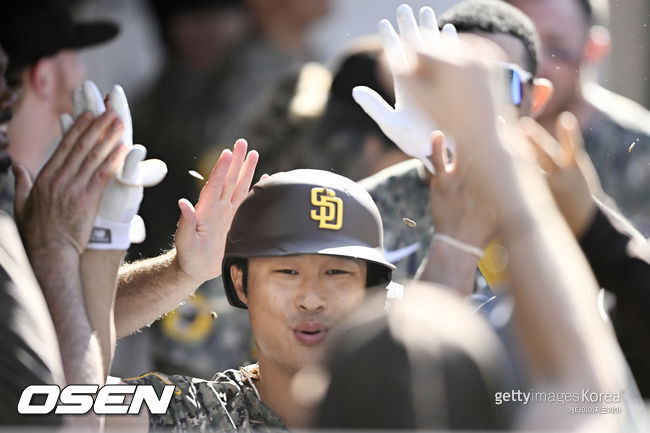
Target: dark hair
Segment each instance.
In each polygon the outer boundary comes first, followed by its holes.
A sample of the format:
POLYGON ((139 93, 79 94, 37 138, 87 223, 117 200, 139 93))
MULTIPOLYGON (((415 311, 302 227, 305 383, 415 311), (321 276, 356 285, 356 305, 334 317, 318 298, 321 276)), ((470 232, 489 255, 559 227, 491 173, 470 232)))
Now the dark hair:
POLYGON ((356 179, 354 169, 357 158, 361 157, 362 145, 367 136, 372 135, 376 136, 384 151, 395 149, 395 145, 383 132, 377 124, 352 98, 352 89, 357 86, 366 86, 374 90, 390 105, 394 105, 394 99, 389 91, 380 80, 378 75, 381 46, 378 40, 366 41, 367 43, 344 54, 334 72, 326 106, 320 118, 306 139, 306 146, 313 150, 306 152, 306 164, 311 167, 327 170, 335 167, 337 173, 356 179))
MULTIPOLYGON (((367 265, 366 280, 366 287, 373 287, 386 286, 391 279, 392 272, 386 267, 372 262, 366 261, 367 265)), ((233 265, 238 267, 242 272, 242 288, 245 294, 247 294, 248 261, 246 258, 228 258, 226 262, 226 267, 229 271, 233 265)))
POLYGON ((539 37, 531 20, 522 12, 513 6, 499 0, 467 0, 450 9, 441 16, 438 23, 441 28, 446 24, 453 24, 459 32, 481 32, 511 35, 521 41, 526 51, 526 68, 535 76, 537 72, 539 47, 539 37))
POLYGON ((585 14, 588 23, 592 23, 593 21, 594 16, 593 12, 593 8, 590 0, 577 0, 585 14))

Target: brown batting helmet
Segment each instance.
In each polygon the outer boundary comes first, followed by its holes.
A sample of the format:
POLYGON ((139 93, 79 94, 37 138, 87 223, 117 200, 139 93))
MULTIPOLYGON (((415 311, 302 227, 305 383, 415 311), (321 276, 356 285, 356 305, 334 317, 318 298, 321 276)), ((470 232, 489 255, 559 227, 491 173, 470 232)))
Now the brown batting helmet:
POLYGON ((387 284, 395 267, 386 260, 383 253, 383 230, 380 214, 370 195, 357 183, 347 178, 327 171, 308 169, 299 169, 275 174, 254 186, 237 211, 227 238, 222 269, 222 275, 226 293, 231 305, 242 308, 247 307, 238 297, 230 275, 230 268, 236 259, 246 259, 255 257, 284 256, 303 254, 322 254, 362 259, 373 265, 372 285, 387 284))

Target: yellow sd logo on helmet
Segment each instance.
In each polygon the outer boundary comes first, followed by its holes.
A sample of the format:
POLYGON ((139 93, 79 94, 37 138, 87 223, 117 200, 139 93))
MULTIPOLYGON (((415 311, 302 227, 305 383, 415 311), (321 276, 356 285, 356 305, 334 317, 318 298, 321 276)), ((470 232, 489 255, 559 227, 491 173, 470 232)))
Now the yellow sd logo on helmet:
POLYGON ((340 230, 342 226, 343 212, 343 202, 340 198, 336 196, 335 192, 328 188, 316 187, 311 190, 311 205, 318 207, 318 210, 311 210, 310 215, 311 219, 319 222, 319 228, 334 230, 340 230))

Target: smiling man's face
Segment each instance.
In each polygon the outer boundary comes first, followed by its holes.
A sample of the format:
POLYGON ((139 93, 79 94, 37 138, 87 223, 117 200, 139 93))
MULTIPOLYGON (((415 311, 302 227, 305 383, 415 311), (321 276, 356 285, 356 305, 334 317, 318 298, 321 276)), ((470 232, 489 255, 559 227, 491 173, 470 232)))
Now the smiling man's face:
POLYGON ((366 291, 366 262, 362 260, 315 254, 306 254, 293 256, 253 258, 248 260, 247 293, 243 294, 241 271, 231 272, 239 296, 248 306, 252 331, 257 345, 259 360, 267 365, 272 364, 276 367, 292 373, 304 366, 322 359, 330 329, 361 303, 366 291))

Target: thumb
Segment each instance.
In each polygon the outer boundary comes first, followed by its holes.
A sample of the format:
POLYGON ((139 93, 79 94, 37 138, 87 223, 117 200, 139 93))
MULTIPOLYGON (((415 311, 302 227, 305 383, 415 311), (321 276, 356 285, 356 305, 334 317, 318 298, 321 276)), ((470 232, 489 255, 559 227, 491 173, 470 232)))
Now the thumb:
POLYGON ((15 194, 14 209, 16 216, 21 217, 26 202, 32 187, 32 182, 30 176, 25 167, 19 164, 14 164, 12 169, 15 179, 15 194))
POLYGON ((190 242, 196 230, 196 212, 194 207, 188 200, 183 198, 178 201, 178 205, 181 212, 175 236, 175 243, 178 249, 179 243, 182 250, 182 245, 190 242))
POLYGON ((564 152, 564 162, 570 164, 575 162, 577 155, 581 154, 584 150, 583 140, 578 121, 576 117, 571 112, 563 112, 558 117, 556 123, 556 133, 560 144, 564 152))
POLYGON ((389 104, 385 102, 383 98, 376 91, 364 86, 358 86, 353 88, 352 95, 354 99, 361 107, 380 127, 383 130, 390 127, 391 120, 391 116, 394 110, 389 104))
POLYGON ((126 156, 119 180, 123 183, 129 185, 139 185, 139 164, 143 161, 146 156, 146 148, 141 145, 134 145, 126 156))
POLYGON ((167 165, 162 161, 158 159, 150 159, 144 161, 139 164, 139 183, 146 187, 154 186, 160 183, 164 178, 168 172, 167 165))

